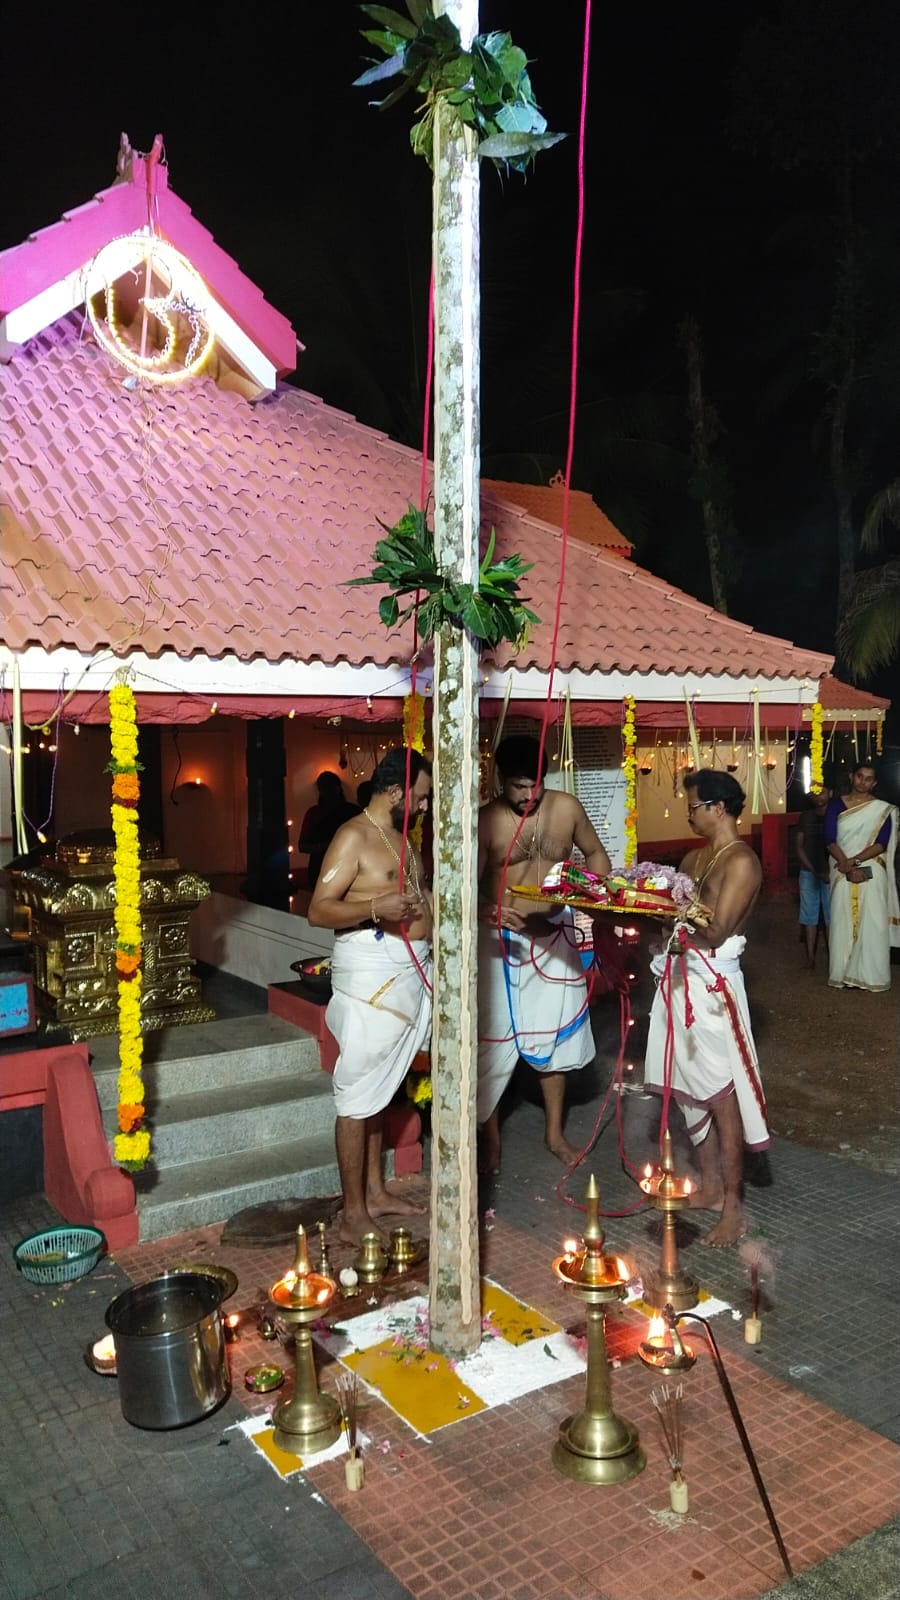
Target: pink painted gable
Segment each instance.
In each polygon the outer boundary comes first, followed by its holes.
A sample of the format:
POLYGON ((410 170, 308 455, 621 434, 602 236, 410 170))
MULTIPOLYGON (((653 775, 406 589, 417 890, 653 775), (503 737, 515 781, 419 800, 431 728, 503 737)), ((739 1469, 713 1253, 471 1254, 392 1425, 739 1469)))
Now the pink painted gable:
MULTIPOLYGON (((142 229, 148 221, 145 157, 133 156, 130 182, 117 182, 22 243, 0 253, 0 318, 79 270, 111 239, 142 229)), ((156 167, 156 216, 161 233, 187 258, 207 283, 212 294, 281 376, 296 369, 298 342, 290 321, 265 301, 265 297, 169 186, 167 168, 156 167)))

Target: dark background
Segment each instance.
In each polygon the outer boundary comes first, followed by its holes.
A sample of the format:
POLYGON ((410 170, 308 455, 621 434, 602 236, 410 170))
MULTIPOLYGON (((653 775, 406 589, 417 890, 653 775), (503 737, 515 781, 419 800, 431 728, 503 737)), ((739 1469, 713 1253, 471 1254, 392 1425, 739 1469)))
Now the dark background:
MULTIPOLYGON (((841 129, 850 129, 854 224, 861 245, 860 342, 850 433, 856 529, 870 497, 899 474, 900 370, 897 301, 900 177, 893 124, 878 96, 900 58, 899 28, 889 5, 705 3, 593 8, 586 158, 586 206, 575 486, 588 489, 635 543, 637 561, 701 598, 712 596, 690 458, 681 318, 694 315, 703 341, 705 393, 722 423, 716 459, 732 494, 734 534, 729 543, 730 613, 760 629, 828 652, 834 648, 836 600, 835 509, 829 476, 830 322, 840 286, 836 249, 841 129), (793 67, 768 27, 787 24, 810 44, 793 67)), ((295 381, 413 445, 421 441, 426 297, 430 246, 430 172, 408 149, 413 97, 382 115, 351 82, 374 53, 359 34, 365 19, 350 0, 324 0, 316 5, 244 7, 236 16, 199 6, 126 13, 88 4, 63 15, 37 7, 4 23, 4 149, 0 246, 15 244, 111 182, 120 129, 143 151, 163 132, 172 186, 292 324, 305 344, 295 381)), ((483 474, 543 481, 564 464, 577 192, 576 162, 584 9, 578 1, 482 0, 481 28, 507 27, 529 55, 535 92, 552 128, 573 136, 539 158, 527 179, 482 172, 483 474)), ((870 687, 900 699, 896 666, 871 678, 870 687)))

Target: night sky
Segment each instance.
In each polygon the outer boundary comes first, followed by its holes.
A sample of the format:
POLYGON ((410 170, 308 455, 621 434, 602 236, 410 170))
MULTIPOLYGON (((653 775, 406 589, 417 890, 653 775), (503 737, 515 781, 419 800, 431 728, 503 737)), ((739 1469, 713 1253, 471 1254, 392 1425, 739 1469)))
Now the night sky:
MULTIPOLYGON (((722 421, 718 455, 732 486, 731 614, 761 629, 828 652, 834 645, 836 571, 822 347, 834 294, 835 167, 825 146, 842 108, 826 61, 812 72, 812 103, 826 136, 805 149, 793 114, 804 97, 773 92, 768 61, 748 67, 751 30, 805 8, 734 1, 614 8, 594 2, 592 25, 578 427, 574 485, 589 490, 636 544, 636 560, 702 598, 711 598, 699 506, 690 493, 685 363, 677 328, 686 313, 696 317, 704 346, 706 395, 722 421), (750 147, 750 119, 741 120, 748 76, 764 130, 785 136, 788 162, 750 147)), ((347 0, 245 9, 237 26, 202 6, 126 13, 88 4, 55 21, 39 6, 4 22, 5 158, 0 186, 0 247, 15 244, 112 181, 120 129, 143 151, 163 132, 172 186, 294 326, 306 346, 295 381, 414 446, 420 439, 430 224, 430 173, 408 148, 412 96, 382 115, 352 83, 372 49, 360 38, 361 12, 347 0)), ((576 149, 584 10, 580 1, 482 0, 481 28, 507 27, 529 56, 534 90, 551 128, 573 136, 540 157, 527 179, 482 173, 483 474, 543 481, 564 462, 576 206, 576 149)), ((899 470, 900 322, 895 306, 900 228, 900 171, 894 133, 867 84, 897 27, 888 4, 808 4, 814 65, 816 17, 824 7, 853 23, 861 62, 857 98, 874 117, 854 168, 854 212, 865 233, 865 350, 852 427, 855 518, 899 470)), ((900 700, 900 675, 889 669, 870 685, 900 700)))

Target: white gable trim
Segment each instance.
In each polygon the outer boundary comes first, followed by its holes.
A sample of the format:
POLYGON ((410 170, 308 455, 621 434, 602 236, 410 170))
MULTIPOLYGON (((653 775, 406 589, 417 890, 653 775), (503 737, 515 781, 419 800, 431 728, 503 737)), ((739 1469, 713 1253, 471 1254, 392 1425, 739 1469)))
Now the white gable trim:
MULTIPOLYGON (((16 349, 84 304, 84 282, 88 262, 0 319, 0 362, 8 362, 16 349)), ((209 290, 210 319, 216 339, 238 365, 260 388, 273 392, 276 386, 277 374, 274 365, 252 341, 209 290)))

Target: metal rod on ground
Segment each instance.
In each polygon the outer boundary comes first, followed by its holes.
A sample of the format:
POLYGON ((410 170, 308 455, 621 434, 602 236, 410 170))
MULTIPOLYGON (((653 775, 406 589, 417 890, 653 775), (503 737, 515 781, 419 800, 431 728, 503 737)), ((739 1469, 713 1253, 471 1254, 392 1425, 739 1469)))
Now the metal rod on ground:
POLYGON ((693 1312, 687 1312, 665 1318, 671 1324, 690 1321, 700 1325, 707 1339, 718 1377, 730 1411, 786 1573, 790 1578, 794 1575, 775 1514, 772 1507, 733 1391, 726 1373, 719 1348, 707 1321, 693 1312))

